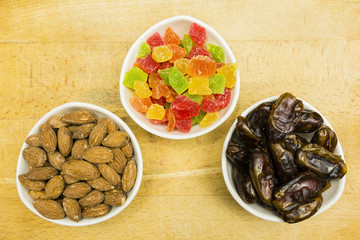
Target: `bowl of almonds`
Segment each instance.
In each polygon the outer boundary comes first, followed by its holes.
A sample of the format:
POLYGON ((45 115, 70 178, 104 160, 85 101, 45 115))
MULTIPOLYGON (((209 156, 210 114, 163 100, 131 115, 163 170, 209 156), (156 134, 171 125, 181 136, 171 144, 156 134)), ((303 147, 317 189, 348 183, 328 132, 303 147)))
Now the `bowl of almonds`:
POLYGON ((72 102, 58 106, 43 116, 35 125, 29 133, 21 149, 17 165, 16 180, 19 195, 24 204, 33 212, 44 219, 61 225, 72 226, 83 226, 102 222, 116 215, 128 206, 138 192, 141 182, 143 168, 142 157, 139 145, 134 135, 128 126, 116 115, 100 107, 86 103, 72 102))

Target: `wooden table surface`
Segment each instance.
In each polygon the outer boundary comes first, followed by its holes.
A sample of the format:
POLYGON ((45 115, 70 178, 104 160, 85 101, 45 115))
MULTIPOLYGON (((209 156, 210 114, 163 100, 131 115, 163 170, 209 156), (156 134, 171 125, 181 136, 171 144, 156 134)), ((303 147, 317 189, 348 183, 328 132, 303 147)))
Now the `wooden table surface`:
POLYGON ((360 128, 360 2, 327 0, 319 1, 210 1, 65 1, 12 1, 0 0, 0 214, 0 239, 120 239, 306 239, 360 239, 360 128), (297 224, 275 223, 263 220, 253 216, 236 203, 226 188, 221 171, 221 151, 225 136, 232 123, 243 110, 263 98, 280 94, 287 91, 315 105, 332 124, 343 146, 348 167, 345 190, 339 201, 325 212, 311 219, 297 224), (15 181, 16 164, 21 146, 26 136, 35 123, 52 108, 70 101, 88 102, 108 109, 124 120, 135 134, 141 147, 144 160, 144 173, 141 187, 134 201, 119 215, 103 223, 85 227, 67 227, 54 224, 40 218, 27 209, 18 197, 15 181), (134 41, 146 30, 154 24, 169 17, 183 14, 193 16, 210 25, 221 34, 231 47, 239 64, 241 79, 241 92, 237 107, 229 119, 214 131, 198 138, 180 141, 164 139, 150 134, 137 125, 128 115, 121 104, 118 91, 120 70, 127 52, 134 41))

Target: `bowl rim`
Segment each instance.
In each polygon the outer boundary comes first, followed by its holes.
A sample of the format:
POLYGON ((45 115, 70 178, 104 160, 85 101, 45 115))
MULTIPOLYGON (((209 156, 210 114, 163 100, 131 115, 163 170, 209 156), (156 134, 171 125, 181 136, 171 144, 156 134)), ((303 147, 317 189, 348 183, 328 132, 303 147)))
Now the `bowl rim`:
MULTIPOLYGON (((235 130, 237 119, 235 119, 228 132, 224 141, 222 152, 222 157, 221 164, 223 177, 227 188, 234 200, 242 207, 247 211, 255 216, 265 220, 276 222, 284 222, 281 217, 277 215, 269 216, 263 214, 257 210, 252 207, 252 204, 248 204, 243 201, 240 197, 235 188, 229 179, 233 177, 227 173, 227 167, 228 161, 226 157, 226 150, 234 130, 235 130)), ((335 179, 331 181, 338 181, 339 185, 338 188, 339 188, 335 195, 329 201, 326 206, 322 205, 321 207, 311 218, 318 215, 325 211, 337 202, 340 198, 344 190, 346 179, 346 174, 342 179, 335 179)), ((269 102, 277 100, 280 95, 269 97, 259 101, 253 104, 243 111, 240 115, 245 117, 254 109, 260 104, 265 102, 269 102)), ((309 109, 317 112, 323 118, 324 122, 323 124, 329 127, 334 130, 329 121, 323 116, 321 112, 312 105, 306 101, 298 97, 296 98, 300 100, 304 103, 304 110, 305 106, 309 106, 305 109, 309 109)), ((345 162, 344 152, 339 139, 338 138, 337 148, 342 158, 345 162)), ((257 202, 253 204, 258 204, 257 202)))
POLYGON ((136 162, 137 168, 137 176, 130 195, 129 193, 124 205, 117 207, 113 207, 108 214, 102 217, 90 219, 85 222, 80 221, 78 222, 69 222, 63 220, 67 218, 67 216, 63 219, 56 220, 47 218, 43 216, 33 207, 32 202, 30 202, 26 199, 27 189, 23 187, 18 178, 22 165, 26 163, 22 156, 22 152, 28 145, 24 140, 19 154, 16 172, 16 182, 18 195, 25 206, 36 215, 46 220, 60 225, 77 227, 78 226, 84 226, 96 224, 107 220, 115 216, 125 209, 134 199, 138 192, 141 184, 143 172, 143 160, 139 144, 134 134, 124 121, 118 116, 106 109, 92 104, 81 102, 68 102, 54 108, 41 117, 31 129, 25 139, 38 130, 40 125, 48 120, 52 116, 60 112, 66 112, 65 110, 69 108, 74 108, 74 110, 85 109, 91 111, 96 111, 104 115, 108 118, 114 119, 117 121, 114 121, 119 128, 129 134, 133 148, 135 157, 133 157, 136 162), (109 214, 113 211, 113 214, 109 214))
POLYGON ((237 81, 235 86, 232 90, 233 97, 233 101, 229 104, 228 108, 223 116, 210 126, 205 128, 202 130, 195 133, 191 133, 191 131, 187 133, 177 134, 175 135, 170 132, 162 131, 153 128, 146 125, 142 124, 143 121, 139 119, 132 112, 127 98, 126 100, 125 94, 122 93, 126 87, 122 84, 125 77, 127 64, 132 56, 130 53, 134 51, 137 46, 142 42, 141 39, 143 39, 147 36, 151 36, 157 29, 170 24, 177 21, 185 21, 194 22, 202 26, 209 32, 216 37, 223 47, 225 52, 229 53, 228 57, 231 63, 235 63, 236 61, 235 57, 231 49, 227 43, 221 35, 211 27, 207 24, 193 17, 185 15, 179 15, 172 17, 168 18, 161 21, 152 26, 143 33, 133 44, 129 50, 124 60, 122 65, 119 83, 119 87, 120 97, 122 104, 129 115, 137 124, 145 130, 153 134, 164 138, 171 139, 179 140, 184 139, 189 139, 201 136, 208 133, 216 128, 226 121, 231 114, 234 110, 237 104, 239 98, 240 90, 240 77, 239 68, 237 71, 237 81))

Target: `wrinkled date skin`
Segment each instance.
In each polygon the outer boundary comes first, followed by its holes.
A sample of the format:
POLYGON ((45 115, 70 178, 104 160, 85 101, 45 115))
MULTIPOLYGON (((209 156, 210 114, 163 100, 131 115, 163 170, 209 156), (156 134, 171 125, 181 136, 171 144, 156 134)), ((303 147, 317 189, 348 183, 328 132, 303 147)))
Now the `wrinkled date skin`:
POLYGON ((333 152, 335 149, 337 145, 338 139, 337 141, 337 137, 335 133, 330 127, 326 126, 321 126, 314 134, 313 138, 311 139, 311 143, 315 143, 318 145, 323 147, 331 152, 333 152))
POLYGON ((301 204, 295 208, 282 214, 282 217, 285 222, 292 223, 296 223, 304 220, 309 218, 315 214, 320 208, 322 204, 323 200, 322 196, 320 193, 318 196, 306 202, 301 204))
POLYGON ((246 117, 251 124, 256 128, 257 128, 262 131, 265 131, 267 120, 270 114, 272 106, 275 103, 273 102, 266 102, 261 104, 248 114, 246 117))
POLYGON ((240 167, 238 168, 234 167, 234 171, 233 176, 234 174, 234 180, 236 188, 237 191, 242 200, 247 203, 252 203, 256 202, 258 198, 254 187, 251 180, 250 174, 248 168, 240 167))
POLYGON ((277 141, 282 140, 285 136, 293 131, 301 113, 303 109, 303 102, 295 98, 292 94, 288 93, 283 93, 278 99, 272 107, 271 112, 268 119, 268 125, 267 127, 268 137, 270 140, 277 141))
POLYGON ((288 211, 294 208, 300 204, 310 199, 319 194, 322 189, 323 185, 322 180, 314 173, 308 171, 299 174, 292 180, 276 189, 274 193, 274 198, 273 203, 280 213, 288 211))
POLYGON ((261 149, 257 148, 251 151, 250 161, 249 165, 250 175, 255 188, 259 196, 264 203, 271 206, 272 202, 273 194, 276 183, 276 178, 275 180, 274 173, 272 164, 268 153, 261 149))
POLYGON ((243 145, 235 143, 236 142, 230 142, 227 149, 226 154, 227 159, 237 166, 247 166, 249 162, 249 156, 248 158, 249 152, 249 151, 247 147, 243 145))
POLYGON ((291 150, 295 152, 299 149, 309 143, 308 142, 305 138, 304 138, 298 135, 298 134, 293 133, 288 135, 284 138, 284 143, 287 149, 291 150))
POLYGON ((323 118, 317 112, 306 110, 304 110, 300 115, 298 122, 296 123, 294 131, 300 133, 308 133, 316 131, 323 123, 323 118))
POLYGON ((315 173, 322 178, 342 178, 346 174, 347 170, 346 165, 340 156, 333 154, 324 148, 316 144, 311 143, 306 145, 299 150, 297 154, 297 162, 298 164, 311 170, 315 173))
POLYGON ((258 129, 252 127, 252 125, 248 122, 246 118, 240 116, 237 118, 236 129, 237 135, 241 142, 249 148, 254 148, 259 147, 261 148, 265 146, 265 137, 263 133, 263 132, 258 129))

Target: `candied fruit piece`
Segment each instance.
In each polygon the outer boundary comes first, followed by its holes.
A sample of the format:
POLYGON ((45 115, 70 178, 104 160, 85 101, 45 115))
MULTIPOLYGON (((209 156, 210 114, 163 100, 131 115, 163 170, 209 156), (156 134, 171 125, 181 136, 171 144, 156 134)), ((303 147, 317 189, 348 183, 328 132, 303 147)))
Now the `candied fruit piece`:
POLYGON ((189 119, 176 119, 176 120, 175 124, 178 130, 182 132, 187 133, 191 130, 192 124, 192 119, 188 118, 189 119))
POLYGON ((215 100, 213 100, 209 98, 204 97, 201 105, 201 110, 203 110, 205 112, 209 113, 213 113, 219 111, 220 107, 219 103, 215 100))
POLYGON ((207 48, 208 50, 211 54, 213 59, 217 62, 224 62, 225 60, 225 54, 223 48, 219 46, 217 46, 213 44, 208 44, 207 48))
POLYGON ((166 44, 174 44, 178 45, 180 44, 180 40, 179 36, 175 33, 171 27, 168 27, 166 30, 164 37, 164 40, 166 44))
POLYGON ((191 26, 189 33, 189 35, 193 41, 199 45, 199 46, 203 46, 207 37, 206 31, 205 28, 196 23, 193 23, 191 26))
POLYGON ((188 89, 189 94, 194 95, 210 95, 212 92, 209 87, 209 80, 208 78, 194 77, 190 79, 189 84, 189 91, 188 89))
POLYGON ((231 98, 231 90, 229 88, 225 88, 224 92, 221 94, 217 94, 216 93, 215 98, 218 103, 221 109, 222 108, 226 108, 230 102, 231 98))
POLYGON ((176 97, 172 103, 170 107, 170 109, 174 112, 176 119, 184 119, 193 117, 198 115, 200 111, 200 106, 199 104, 195 102, 190 100, 189 98, 183 95, 179 95, 181 96, 176 97))
POLYGON ((141 65, 141 69, 143 69, 146 73, 150 74, 152 73, 156 73, 160 66, 160 64, 153 59, 151 54, 149 54, 144 58, 137 58, 136 61, 138 63, 141 65))
POLYGON ((187 54, 189 54, 193 47, 194 43, 193 41, 188 34, 185 34, 181 43, 184 49, 186 50, 187 54))
POLYGON ((146 42, 150 45, 151 49, 151 50, 155 47, 165 45, 165 43, 161 36, 158 32, 155 32, 152 36, 148 38, 146 42))
POLYGON ((199 114, 200 115, 198 115, 195 117, 190 118, 193 120, 193 125, 199 124, 202 120, 204 117, 206 113, 205 112, 201 110, 199 114))
POLYGON ((157 73, 153 73, 149 75, 148 78, 148 84, 150 88, 153 88, 153 85, 155 81, 157 78, 157 73))
POLYGON ((148 109, 152 104, 151 99, 149 98, 143 98, 135 97, 131 97, 129 100, 130 103, 133 108, 137 111, 144 113, 146 113, 148 109))
POLYGON ((168 110, 167 113, 168 123, 167 130, 168 132, 172 132, 174 129, 176 125, 176 119, 174 114, 172 110, 168 110))
POLYGON ((155 61, 159 63, 161 62, 165 62, 169 60, 173 57, 173 53, 169 47, 165 45, 166 46, 160 46, 154 47, 152 53, 152 57, 155 61))
POLYGON ((134 88, 134 82, 137 81, 145 82, 147 81, 147 77, 148 75, 139 68, 137 67, 133 67, 132 69, 125 74, 125 79, 124 77, 123 85, 129 88, 134 88))
POLYGON ((159 69, 160 70, 161 70, 173 67, 173 65, 172 64, 168 62, 163 62, 165 63, 161 63, 159 69))
POLYGON ((179 94, 180 94, 187 90, 189 86, 189 82, 182 74, 178 69, 174 67, 170 72, 169 75, 169 82, 172 88, 179 94))
POLYGON ((220 113, 219 112, 216 112, 212 113, 206 113, 206 115, 205 115, 200 123, 200 127, 207 127, 211 125, 217 121, 220 117, 220 113))
POLYGON ((201 56, 196 56, 191 59, 188 65, 188 67, 187 71, 190 76, 205 77, 209 77, 216 73, 216 62, 210 58, 206 56, 203 56, 199 55, 201 56))
POLYGON ((217 68, 217 72, 224 75, 226 80, 226 87, 229 88, 233 88, 236 84, 236 79, 237 67, 238 67, 237 63, 230 63, 226 64, 222 67, 218 69, 217 68))
POLYGON ((137 58, 142 58, 146 56, 151 53, 151 50, 150 45, 144 42, 142 42, 139 48, 139 54, 138 52, 137 58))
POLYGON ((165 97, 165 98, 171 95, 171 93, 169 89, 166 85, 164 81, 162 80, 156 79, 158 80, 155 80, 152 90, 152 97, 155 99, 160 99, 161 97, 165 97))
POLYGON ((203 56, 208 56, 210 58, 212 57, 211 53, 202 47, 194 46, 189 54, 188 53, 188 58, 190 59, 196 56, 202 55, 203 56))
POLYGON ((165 97, 162 97, 158 99, 156 99, 152 97, 150 97, 151 100, 153 104, 158 104, 164 106, 166 102, 165 97))
POLYGON ((224 92, 226 80, 225 81, 225 76, 222 74, 213 74, 209 79, 209 88, 211 89, 212 93, 218 94, 222 94, 224 92))
POLYGON ((146 114, 146 116, 148 119, 159 120, 163 120, 163 119, 165 116, 165 111, 164 107, 158 104, 152 104, 149 108, 146 114))
POLYGON ((174 63, 177 60, 182 58, 186 56, 186 50, 183 48, 175 44, 169 44, 167 45, 173 53, 173 57, 169 60, 170 63, 174 63))
POLYGON ((150 119, 151 122, 156 125, 165 124, 168 122, 168 110, 165 110, 165 115, 163 119, 161 120, 150 119))
POLYGON ((216 66, 217 69, 222 67, 226 64, 222 62, 218 62, 217 61, 216 66))
POLYGON ((187 92, 186 92, 182 95, 186 96, 191 100, 198 103, 199 104, 201 104, 203 99, 203 96, 199 95, 193 95, 189 94, 188 90, 187 92))
POLYGON ((182 58, 180 59, 175 61, 174 63, 174 67, 176 67, 183 75, 187 74, 187 70, 188 66, 190 60, 186 58, 182 58))
POLYGON ((171 68, 167 68, 162 70, 159 70, 158 72, 161 78, 165 83, 166 85, 170 86, 169 79, 169 74, 172 69, 172 66, 171 68))
POLYGON ((149 86, 146 82, 136 81, 135 80, 134 87, 135 93, 138 97, 143 98, 148 98, 152 95, 152 91, 150 90, 149 86))

